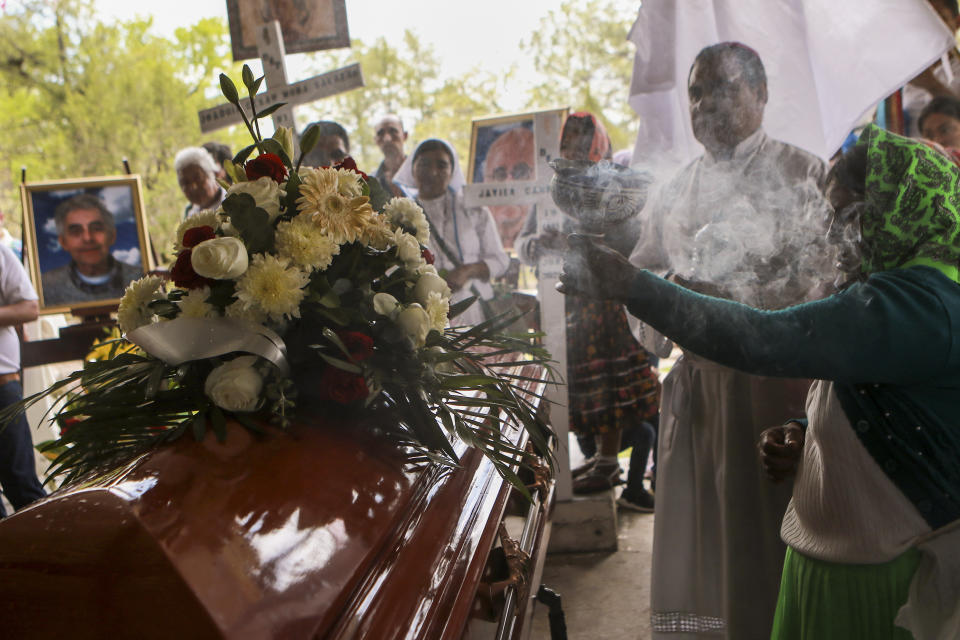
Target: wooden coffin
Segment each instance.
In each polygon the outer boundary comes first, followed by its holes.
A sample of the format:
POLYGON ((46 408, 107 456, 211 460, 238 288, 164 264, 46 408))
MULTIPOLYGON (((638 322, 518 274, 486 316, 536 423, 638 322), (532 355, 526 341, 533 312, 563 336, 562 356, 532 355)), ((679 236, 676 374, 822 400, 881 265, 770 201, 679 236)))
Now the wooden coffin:
MULTIPOLYGON (((0 522, 0 616, 3 638, 404 638, 521 637, 532 609, 529 593, 517 587, 499 595, 489 560, 512 491, 483 456, 472 450, 463 454, 461 467, 451 471, 432 464, 412 469, 404 455, 387 441, 359 425, 338 424, 323 418, 260 438, 233 424, 223 445, 211 437, 199 444, 188 437, 152 452, 107 477, 56 494, 0 522), (503 597, 517 604, 504 610, 503 597)), ((537 583, 546 545, 552 482, 533 504, 522 502, 525 550, 533 557, 525 568, 527 585, 537 583)), ((519 443, 525 436, 518 429, 514 436, 519 443)))

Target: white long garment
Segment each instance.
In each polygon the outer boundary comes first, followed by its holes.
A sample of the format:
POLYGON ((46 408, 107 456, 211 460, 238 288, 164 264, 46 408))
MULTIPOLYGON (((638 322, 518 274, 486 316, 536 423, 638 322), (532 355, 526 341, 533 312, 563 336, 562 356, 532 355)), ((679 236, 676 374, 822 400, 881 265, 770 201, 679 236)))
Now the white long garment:
MULTIPOLYGON (((460 264, 487 263, 491 279, 501 276, 509 266, 509 257, 504 250, 493 216, 486 207, 465 208, 462 195, 448 190, 444 195, 434 199, 420 201, 430 224, 460 264)), ((451 296, 451 305, 472 295, 485 299, 493 298, 494 293, 490 280, 473 279, 451 296)), ((452 325, 474 325, 484 320, 479 301, 451 321, 452 325)), ((452 270, 457 265, 436 244, 431 237, 430 248, 435 257, 435 267, 439 270, 452 270)))
MULTIPOLYGON (((664 380, 658 448, 657 498, 651 579, 652 637, 658 640, 729 639, 769 638, 785 549, 779 535, 780 524, 790 496, 789 486, 772 484, 763 477, 755 446, 762 430, 803 414, 807 382, 746 375, 685 353, 664 380)), ((706 155, 689 164, 655 193, 642 213, 643 233, 630 261, 639 266, 673 273, 714 286, 726 297, 768 309, 781 308, 805 300, 816 282, 831 281, 829 254, 820 249, 826 206, 819 189, 825 165, 809 153, 772 139, 759 130, 735 148, 732 159, 721 161, 706 155)), ((637 333, 643 346, 657 346, 651 331, 637 333)))
POLYGON ((757 50, 767 70, 769 99, 765 113, 764 128, 773 136, 827 159, 837 150, 862 115, 956 45, 952 35, 926 1, 920 0, 655 0, 644 0, 629 38, 637 47, 629 103, 641 118, 634 159, 670 157, 678 163, 689 161, 703 151, 693 136, 688 114, 687 77, 696 55, 705 46, 733 39, 757 50))

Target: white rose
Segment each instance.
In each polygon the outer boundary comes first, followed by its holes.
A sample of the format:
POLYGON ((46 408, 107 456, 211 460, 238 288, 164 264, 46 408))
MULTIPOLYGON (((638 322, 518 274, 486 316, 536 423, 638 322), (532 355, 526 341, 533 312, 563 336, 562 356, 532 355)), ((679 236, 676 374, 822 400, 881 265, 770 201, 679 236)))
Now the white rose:
POLYGON ((414 288, 414 299, 418 301, 421 305, 427 305, 431 293, 439 293, 442 298, 449 299, 451 295, 451 291, 448 285, 437 273, 423 272, 420 276, 414 288))
POLYGON ((419 304, 415 303, 409 306, 399 313, 396 320, 397 323, 414 342, 416 346, 423 346, 425 342, 431 326, 430 319, 426 311, 419 304))
POLYGON ((228 411, 241 412, 249 412, 254 410, 258 405, 263 384, 263 380, 260 374, 253 366, 258 357, 252 356, 241 356, 218 366, 207 377, 204 387, 205 394, 219 407, 228 411))
POLYGON ((266 211, 272 221, 280 214, 280 203, 283 193, 279 185, 271 177, 263 176, 254 181, 247 181, 235 183, 229 187, 227 194, 246 193, 253 197, 257 206, 266 211))
POLYGON ((417 268, 423 260, 420 244, 416 237, 399 229, 394 233, 394 240, 396 244, 398 258, 403 262, 406 269, 411 271, 417 268))
POLYGON ((248 257, 247 250, 241 239, 234 237, 222 237, 204 241, 193 247, 191 255, 191 263, 195 272, 204 277, 216 279, 234 279, 245 273, 248 267, 248 257))
POLYGON ((393 296, 389 294, 380 292, 373 296, 373 307, 376 313, 395 319, 400 307, 398 300, 393 296))

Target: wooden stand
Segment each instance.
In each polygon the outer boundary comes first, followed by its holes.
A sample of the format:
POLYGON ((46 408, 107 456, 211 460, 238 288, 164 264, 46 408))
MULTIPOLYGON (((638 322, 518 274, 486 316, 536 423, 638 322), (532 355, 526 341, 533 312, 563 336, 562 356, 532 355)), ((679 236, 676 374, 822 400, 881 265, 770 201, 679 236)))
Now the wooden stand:
POLYGON ((110 316, 118 308, 114 305, 99 307, 89 307, 71 310, 72 315, 82 318, 81 323, 62 328, 58 338, 29 342, 21 342, 21 366, 25 368, 59 362, 82 359, 89 353, 94 340, 103 336, 105 330, 116 323, 110 316))

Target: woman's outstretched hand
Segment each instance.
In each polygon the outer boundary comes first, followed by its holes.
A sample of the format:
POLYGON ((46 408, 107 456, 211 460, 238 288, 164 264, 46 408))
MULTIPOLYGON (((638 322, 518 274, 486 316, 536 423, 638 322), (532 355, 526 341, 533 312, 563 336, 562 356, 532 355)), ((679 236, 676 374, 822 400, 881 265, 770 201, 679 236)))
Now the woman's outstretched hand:
POLYGON ((564 294, 623 301, 627 296, 638 269, 619 253, 588 236, 580 234, 571 234, 568 239, 569 248, 565 260, 557 289, 564 294))

